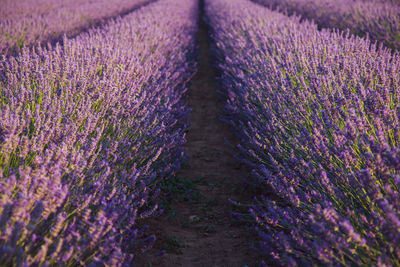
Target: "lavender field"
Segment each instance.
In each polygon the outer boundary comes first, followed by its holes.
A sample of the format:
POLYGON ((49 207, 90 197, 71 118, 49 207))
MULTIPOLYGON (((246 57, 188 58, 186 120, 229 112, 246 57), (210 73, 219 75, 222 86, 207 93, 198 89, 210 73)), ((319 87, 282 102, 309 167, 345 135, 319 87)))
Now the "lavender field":
POLYGON ((400 266, 400 52, 400 7, 397 0, 153 0, 67 0, 0 0, 0 266, 400 266))

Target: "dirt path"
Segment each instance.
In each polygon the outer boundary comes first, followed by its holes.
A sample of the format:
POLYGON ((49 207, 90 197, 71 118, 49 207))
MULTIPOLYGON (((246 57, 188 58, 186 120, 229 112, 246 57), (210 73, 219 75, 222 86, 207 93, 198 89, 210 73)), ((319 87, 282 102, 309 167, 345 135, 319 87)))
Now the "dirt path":
POLYGON ((244 197, 242 180, 248 172, 241 167, 233 157, 235 150, 226 143, 225 139, 234 144, 238 141, 234 137, 228 125, 221 122, 219 118, 223 104, 217 101, 218 84, 215 80, 217 73, 210 64, 211 58, 208 40, 208 32, 201 15, 201 22, 198 37, 201 53, 199 57, 198 73, 194 77, 189 92, 189 105, 192 109, 191 116, 191 126, 188 131, 186 148, 190 157, 189 165, 182 169, 176 176, 183 180, 178 180, 178 187, 188 194, 181 200, 170 205, 168 214, 156 219, 150 223, 152 230, 156 232, 157 240, 155 247, 144 256, 138 260, 138 266, 255 266, 256 261, 248 243, 254 238, 245 225, 236 223, 231 217, 232 206, 228 200, 242 201, 249 198, 244 197), (161 256, 152 256, 165 249, 165 254, 161 256), (179 185, 179 181, 189 181, 183 185, 179 185))

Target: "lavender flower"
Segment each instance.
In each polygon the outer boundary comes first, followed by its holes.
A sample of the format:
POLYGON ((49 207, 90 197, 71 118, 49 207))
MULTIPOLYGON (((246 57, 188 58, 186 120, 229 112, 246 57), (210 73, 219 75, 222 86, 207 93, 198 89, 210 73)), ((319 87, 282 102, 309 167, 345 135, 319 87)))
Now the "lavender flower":
POLYGON ((226 103, 224 120, 230 122, 242 142, 238 148, 242 161, 253 169, 250 179, 261 192, 250 211, 254 217, 260 237, 257 247, 266 263, 293 266, 331 265, 335 266, 364 265, 399 266, 400 231, 397 226, 400 218, 399 151, 400 138, 399 134, 400 55, 381 46, 377 47, 369 40, 335 30, 318 30, 316 25, 308 21, 300 22, 300 17, 288 17, 246 0, 206 0, 206 16, 213 35, 213 50, 218 61, 226 103))
POLYGON ((81 34, 74 39, 65 38, 63 44, 47 48, 23 49, 19 56, 6 58, 0 61, 0 125, 1 129, 0 154, 0 265, 24 264, 29 265, 132 265, 136 255, 153 244, 155 238, 150 238, 140 222, 157 212, 156 196, 158 182, 174 175, 184 157, 183 149, 188 111, 184 97, 188 81, 194 70, 193 55, 197 8, 197 1, 171 0, 160 0, 103 26, 81 34))
POLYGON ((336 28, 345 31, 349 30, 354 34, 362 36, 368 36, 373 40, 382 42, 387 46, 396 49, 400 49, 400 9, 398 0, 351 0, 353 1, 342 0, 257 0, 253 1, 272 8, 284 11, 291 15, 298 14, 303 19, 313 20, 322 28, 336 28))
POLYGON ((2 0, 0 11, 0 55, 5 54, 12 54, 16 52, 20 52, 24 46, 31 46, 37 44, 38 42, 47 43, 47 41, 60 40, 65 33, 69 36, 77 35, 82 29, 86 29, 103 20, 131 10, 148 2, 145 0, 119 0, 111 2, 104 0, 89 1, 81 0, 2 0))

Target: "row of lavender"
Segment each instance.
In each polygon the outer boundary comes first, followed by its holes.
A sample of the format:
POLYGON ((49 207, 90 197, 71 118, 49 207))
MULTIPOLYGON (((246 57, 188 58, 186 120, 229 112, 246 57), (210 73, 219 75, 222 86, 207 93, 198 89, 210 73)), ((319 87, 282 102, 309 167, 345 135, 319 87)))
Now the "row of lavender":
MULTIPOLYGON (((383 3, 391 3, 396 5, 400 4, 400 0, 362 0, 360 1, 367 2, 383 3)), ((352 0, 355 1, 359 1, 357 0, 352 0)))
POLYGON ((327 28, 337 28, 341 30, 345 30, 349 29, 352 33, 360 36, 364 36, 368 35, 372 40, 383 42, 386 46, 396 49, 400 49, 400 7, 397 3, 379 2, 378 0, 368 1, 356 0, 352 1, 342 0, 255 0, 253 1, 266 6, 283 10, 291 14, 295 13, 306 19, 314 20, 320 27, 327 28))
POLYGON ((148 0, 119 0, 115 1, 101 0, 96 0, 92 1, 86 0, 7 0, 1 0, 0 5, 0 55, 7 54, 20 51, 24 45, 30 46, 38 42, 45 42, 52 39, 60 38, 64 33, 73 35, 81 29, 86 28, 103 18, 111 17, 149 2, 148 0))
POLYGON ((240 149, 243 161, 253 169, 250 181, 264 194, 257 197, 251 211, 257 223, 261 241, 258 247, 265 259, 282 265, 297 266, 325 265, 400 266, 400 100, 400 55, 383 48, 377 49, 367 40, 326 30, 318 31, 317 26, 309 22, 300 23, 298 18, 290 18, 245 0, 206 0, 206 12, 209 24, 212 29, 216 55, 222 75, 222 81, 227 102, 225 120, 231 123, 241 139, 240 149))
POLYGON ((89 265, 96 266, 101 263, 112 266, 131 265, 135 255, 153 242, 154 237, 147 234, 139 221, 158 211, 155 201, 158 181, 174 174, 183 159, 184 132, 188 125, 186 104, 183 98, 187 83, 194 71, 194 63, 191 59, 194 46, 194 32, 196 28, 197 6, 196 1, 178 0, 160 0, 120 19, 115 20, 100 29, 94 29, 71 40, 65 39, 63 47, 59 46, 47 49, 38 48, 32 52, 26 49, 18 57, 0 61, 0 265, 89 265))

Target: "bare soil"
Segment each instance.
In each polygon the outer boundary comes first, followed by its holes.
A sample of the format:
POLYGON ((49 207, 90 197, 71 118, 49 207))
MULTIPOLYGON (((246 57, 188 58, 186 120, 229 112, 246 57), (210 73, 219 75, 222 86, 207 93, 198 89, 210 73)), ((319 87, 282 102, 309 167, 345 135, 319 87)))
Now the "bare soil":
POLYGON ((188 130, 186 148, 190 158, 188 166, 180 171, 176 176, 196 181, 196 189, 201 197, 196 201, 182 201, 172 204, 171 212, 148 222, 152 232, 156 233, 157 241, 154 247, 144 255, 140 256, 136 262, 138 266, 256 266, 257 260, 255 255, 248 244, 255 239, 254 233, 247 229, 245 224, 236 222, 232 217, 232 205, 228 199, 244 202, 249 202, 250 196, 246 196, 245 188, 242 180, 249 172, 234 159, 235 149, 226 143, 236 144, 237 140, 228 125, 221 122, 219 118, 223 105, 218 99, 217 92, 219 85, 216 79, 218 73, 211 64, 212 60, 207 29, 203 21, 201 21, 198 36, 200 53, 197 72, 188 91, 189 105, 192 110, 191 115, 191 126, 188 130), (162 251, 166 251, 162 256, 158 256, 162 251))

